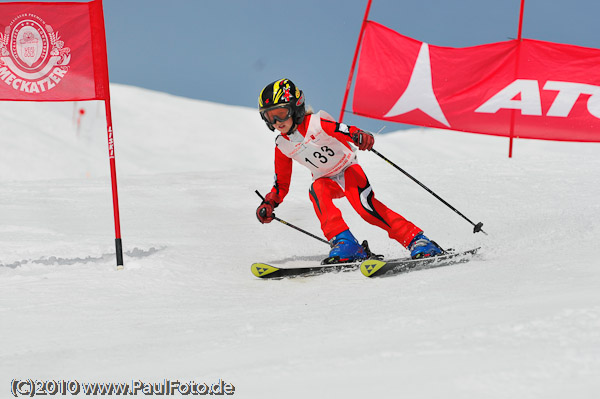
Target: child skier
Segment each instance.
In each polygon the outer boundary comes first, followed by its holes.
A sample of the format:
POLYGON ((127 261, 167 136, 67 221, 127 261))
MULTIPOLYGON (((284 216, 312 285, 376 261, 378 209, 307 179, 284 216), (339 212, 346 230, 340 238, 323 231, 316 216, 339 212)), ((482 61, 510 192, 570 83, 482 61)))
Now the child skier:
POLYGON ((340 211, 333 203, 333 199, 346 197, 358 214, 366 221, 387 231, 389 237, 397 241, 409 250, 413 259, 439 255, 444 251, 425 236, 422 230, 377 200, 366 176, 357 159, 355 145, 361 150, 371 150, 374 144, 373 135, 356 127, 338 123, 323 110, 315 114, 306 111, 303 92, 289 79, 281 79, 267 85, 260 93, 258 101, 260 114, 270 130, 280 132, 275 141, 275 184, 255 212, 260 223, 272 222, 274 209, 282 203, 289 190, 293 159, 312 172, 313 182, 309 190, 309 196, 325 236, 333 245, 327 262, 348 262, 367 258, 368 254, 352 234, 343 219, 340 211))

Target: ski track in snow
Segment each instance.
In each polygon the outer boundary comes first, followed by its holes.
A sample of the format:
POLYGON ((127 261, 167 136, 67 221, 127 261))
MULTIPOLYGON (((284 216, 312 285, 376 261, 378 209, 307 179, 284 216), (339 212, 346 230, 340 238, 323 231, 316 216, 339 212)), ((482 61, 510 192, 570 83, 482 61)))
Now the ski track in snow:
MULTIPOLYGON (((596 398, 600 389, 600 265, 595 254, 600 230, 600 144, 515 140, 514 159, 507 159, 508 138, 418 128, 376 136, 376 148, 477 223, 481 220, 488 235, 473 234, 471 225, 373 154, 358 154, 378 198, 414 222, 442 246, 464 249, 482 245, 482 256, 469 263, 370 281, 357 272, 265 282, 250 275, 251 262, 295 262, 327 256, 328 246, 276 222, 262 226, 253 214, 259 201, 253 190, 265 192, 272 186, 274 137, 254 110, 180 98, 133 87, 112 86, 116 156, 125 270, 115 271, 114 230, 103 109, 99 103, 4 103, 0 111, 0 182, 0 316, 2 320, 0 355, 0 397, 8 397, 11 379, 22 378, 109 382, 184 380, 215 382, 222 379, 236 386, 235 398, 371 397, 452 398, 596 398), (78 106, 87 110, 78 133, 72 118, 78 106)), ((320 230, 307 193, 310 180, 308 172, 295 166, 291 192, 276 212, 279 217, 318 235, 320 230)), ((339 202, 348 223, 359 240, 368 239, 373 251, 394 258, 408 253, 382 231, 363 222, 343 199, 339 202)))

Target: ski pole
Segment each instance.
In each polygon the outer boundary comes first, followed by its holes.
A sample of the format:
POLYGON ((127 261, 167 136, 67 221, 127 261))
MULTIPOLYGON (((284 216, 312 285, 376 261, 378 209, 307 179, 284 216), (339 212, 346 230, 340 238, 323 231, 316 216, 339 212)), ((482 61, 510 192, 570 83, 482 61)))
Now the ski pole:
POLYGON ((474 226, 473 233, 482 232, 486 235, 489 235, 484 231, 482 229, 483 224, 484 223, 480 222, 476 224, 469 219, 443 199, 434 192, 419 181, 404 170, 388 159, 376 150, 372 148, 371 151, 380 157, 389 164, 398 170, 418 184, 427 191, 459 215, 467 221, 474 226))
MULTIPOLYGON (((275 216, 275 213, 272 214, 274 220, 275 220, 285 225, 297 230, 324 243, 325 243, 331 247, 331 243, 317 236, 298 227, 290 223, 275 216)), ((260 193, 257 189, 255 192, 264 202, 265 199, 260 193)))

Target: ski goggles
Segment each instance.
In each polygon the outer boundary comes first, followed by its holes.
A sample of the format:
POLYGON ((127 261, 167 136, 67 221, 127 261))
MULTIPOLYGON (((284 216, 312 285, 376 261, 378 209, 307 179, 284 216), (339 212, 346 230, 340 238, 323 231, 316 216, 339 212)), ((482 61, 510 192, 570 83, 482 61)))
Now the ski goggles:
POLYGON ((277 122, 284 122, 289 119, 292 115, 292 110, 290 105, 286 104, 281 106, 264 110, 260 112, 262 119, 271 125, 277 122))

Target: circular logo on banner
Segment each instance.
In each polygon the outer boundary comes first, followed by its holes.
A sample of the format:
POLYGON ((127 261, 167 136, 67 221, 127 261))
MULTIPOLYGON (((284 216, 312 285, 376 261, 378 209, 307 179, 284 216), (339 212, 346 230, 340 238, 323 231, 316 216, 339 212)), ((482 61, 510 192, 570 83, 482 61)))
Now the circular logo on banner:
POLYGON ((0 79, 13 89, 22 92, 34 94, 50 90, 58 85, 68 72, 70 59, 70 50, 61 39, 58 32, 56 32, 38 16, 34 14, 28 13, 17 16, 5 29, 4 33, 0 33, 0 79))

